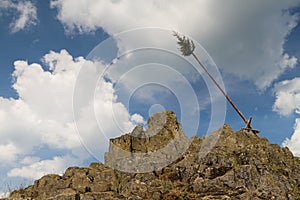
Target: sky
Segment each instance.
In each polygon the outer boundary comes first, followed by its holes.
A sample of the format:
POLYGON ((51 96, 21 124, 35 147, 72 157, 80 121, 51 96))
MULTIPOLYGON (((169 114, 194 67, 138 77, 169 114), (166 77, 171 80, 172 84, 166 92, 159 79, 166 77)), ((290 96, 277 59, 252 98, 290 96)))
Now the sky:
POLYGON ((225 2, 214 0, 167 1, 163 0, 42 0, 0 0, 0 6, 0 184, 0 195, 4 196, 11 188, 32 184, 33 180, 49 173, 63 173, 68 166, 87 166, 90 162, 103 161, 104 152, 108 150, 109 139, 131 131, 138 124, 146 125, 147 120, 152 113, 164 110, 173 110, 182 124, 184 132, 190 137, 194 135, 202 136, 216 130, 225 123, 230 124, 234 130, 238 130, 244 127, 244 123, 226 101, 222 95, 192 57, 182 57, 171 31, 176 31, 191 38, 196 44, 195 53, 206 66, 247 118, 253 117, 253 126, 261 131, 259 135, 267 138, 270 142, 289 147, 295 156, 300 156, 300 68, 299 64, 300 52, 300 0, 257 0, 247 1, 229 0, 225 2))

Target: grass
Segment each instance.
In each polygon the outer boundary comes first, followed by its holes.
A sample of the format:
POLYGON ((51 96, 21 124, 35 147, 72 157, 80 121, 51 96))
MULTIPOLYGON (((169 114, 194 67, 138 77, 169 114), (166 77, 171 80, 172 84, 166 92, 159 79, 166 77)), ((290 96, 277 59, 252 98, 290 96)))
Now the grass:
POLYGON ((190 198, 188 194, 189 193, 184 193, 183 197, 184 199, 185 200, 190 200, 190 198))

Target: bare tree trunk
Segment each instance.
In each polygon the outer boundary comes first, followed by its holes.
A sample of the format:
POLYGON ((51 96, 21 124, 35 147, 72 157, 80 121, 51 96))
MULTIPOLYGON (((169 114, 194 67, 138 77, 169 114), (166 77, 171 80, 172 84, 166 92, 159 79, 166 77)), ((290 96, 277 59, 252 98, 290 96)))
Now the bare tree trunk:
POLYGON ((180 36, 177 32, 173 32, 173 36, 175 36, 176 37, 178 41, 177 42, 180 47, 180 52, 181 50, 182 55, 187 56, 193 55, 193 56, 199 64, 208 75, 211 79, 216 85, 228 101, 235 110, 243 120, 244 121, 246 125, 245 129, 252 131, 255 135, 256 134, 260 132, 257 130, 253 129, 251 125, 252 117, 248 120, 246 118, 238 108, 229 97, 221 87, 218 83, 213 77, 207 69, 193 52, 194 52, 195 46, 192 40, 191 40, 185 36, 180 36))
POLYGON ((207 69, 198 58, 194 53, 190 54, 193 56, 202 68, 207 74, 216 85, 228 101, 235 110, 239 115, 245 123, 246 125, 246 129, 247 129, 251 130, 254 134, 258 134, 260 132, 257 130, 253 129, 253 128, 250 123, 251 123, 251 119, 248 121, 246 117, 243 114, 233 102, 230 98, 218 83, 213 77, 207 69))

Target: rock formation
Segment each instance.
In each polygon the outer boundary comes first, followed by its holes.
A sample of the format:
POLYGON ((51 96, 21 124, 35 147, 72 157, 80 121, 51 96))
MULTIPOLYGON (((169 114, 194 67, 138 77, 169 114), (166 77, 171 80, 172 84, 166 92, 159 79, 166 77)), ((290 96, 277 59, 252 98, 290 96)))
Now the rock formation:
POLYGON ((145 172, 150 172, 155 171, 169 164, 170 164, 183 154, 187 149, 189 145, 188 139, 184 134, 182 130, 181 124, 177 122, 176 115, 170 111, 154 114, 148 121, 148 128, 145 132, 142 126, 138 126, 129 134, 122 135, 121 137, 110 140, 109 152, 105 153, 105 164, 113 168, 126 172, 136 173, 145 172))
POLYGON ((105 158, 107 165, 99 163, 91 163, 89 167, 82 168, 76 167, 69 167, 62 176, 56 175, 47 175, 35 181, 33 185, 25 189, 12 192, 9 199, 89 200, 100 199, 129 199, 133 200, 142 199, 167 199, 190 200, 194 199, 213 200, 237 199, 294 200, 300 200, 300 163, 299 158, 294 157, 288 148, 282 148, 278 145, 269 143, 266 138, 262 138, 246 131, 234 131, 226 124, 208 137, 201 139, 196 136, 187 140, 173 112, 167 111, 155 115, 148 120, 148 128, 145 132, 140 125, 133 132, 111 140, 109 150, 105 158))

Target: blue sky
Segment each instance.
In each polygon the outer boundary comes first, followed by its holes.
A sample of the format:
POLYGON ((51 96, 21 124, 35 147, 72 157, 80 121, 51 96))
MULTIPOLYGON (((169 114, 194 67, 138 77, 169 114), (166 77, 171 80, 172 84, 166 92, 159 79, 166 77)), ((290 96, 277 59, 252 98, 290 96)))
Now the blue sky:
POLYGON ((261 131, 260 136, 268 138, 270 142, 289 147, 295 155, 300 155, 300 72, 299 67, 300 49, 300 27, 299 23, 300 1, 250 1, 246 2, 232 1, 221 7, 218 1, 201 1, 193 0, 188 3, 178 0, 171 2, 154 0, 146 1, 107 1, 95 0, 83 1, 61 0, 29 1, 2 0, 0 4, 0 137, 0 180, 0 196, 7 190, 6 184, 15 187, 21 183, 27 183, 47 173, 61 173, 70 165, 88 165, 90 161, 101 160, 108 144, 108 139, 129 131, 137 124, 145 122, 151 113, 164 109, 174 110, 183 124, 184 131, 190 136, 197 134, 201 136, 225 123, 230 124, 236 131, 244 126, 243 122, 215 88, 191 58, 182 58, 171 35, 171 31, 175 30, 190 36, 197 44, 196 48, 199 56, 224 87, 233 100, 247 117, 253 115, 253 126, 261 131), (217 126, 208 128, 211 121, 217 126), (105 68, 112 60, 114 63, 105 68))

